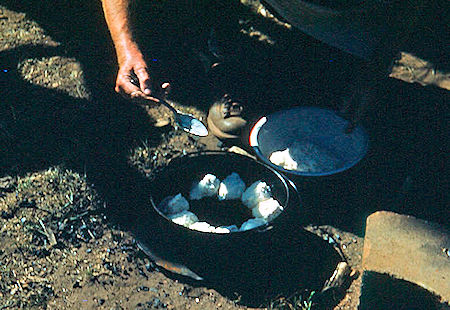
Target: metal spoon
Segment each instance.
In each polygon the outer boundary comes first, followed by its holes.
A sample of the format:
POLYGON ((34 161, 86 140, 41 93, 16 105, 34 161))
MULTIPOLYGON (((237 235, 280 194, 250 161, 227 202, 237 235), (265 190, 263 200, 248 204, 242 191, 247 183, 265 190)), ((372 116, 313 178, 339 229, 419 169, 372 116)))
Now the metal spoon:
MULTIPOLYGON (((166 101, 159 97, 155 96, 152 93, 152 97, 158 99, 160 103, 164 105, 173 113, 175 122, 180 128, 189 133, 195 135, 203 137, 208 135, 208 131, 205 125, 199 120, 192 115, 183 113, 177 110, 173 107, 166 101)), ((134 85, 139 86, 139 82, 137 76, 132 76, 131 81, 134 85)))
POLYGON ((191 134, 204 137, 208 135, 208 131, 205 125, 199 120, 192 115, 183 113, 177 110, 173 107, 166 101, 158 97, 152 95, 152 97, 158 99, 160 103, 167 107, 173 114, 175 119, 175 123, 182 129, 187 132, 191 134))

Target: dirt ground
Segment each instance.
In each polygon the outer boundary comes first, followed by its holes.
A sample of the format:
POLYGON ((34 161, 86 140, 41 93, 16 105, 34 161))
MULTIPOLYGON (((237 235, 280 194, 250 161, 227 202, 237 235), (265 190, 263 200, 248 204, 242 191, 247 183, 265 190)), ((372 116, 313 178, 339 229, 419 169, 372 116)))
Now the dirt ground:
MULTIPOLYGON (((257 308, 280 309, 356 309, 360 293, 364 219, 374 209, 346 210, 342 215, 336 210, 328 210, 306 219, 305 228, 338 252, 353 270, 346 285, 330 294, 320 294, 321 286, 306 287, 300 283, 293 294, 262 294, 260 299, 248 300, 242 291, 227 290, 209 283, 195 281, 175 275, 160 268, 138 248, 134 233, 136 218, 148 207, 152 173, 172 158, 186 153, 207 150, 227 150, 230 146, 212 137, 196 138, 174 129, 165 108, 127 101, 113 92, 116 65, 114 53, 101 12, 100 2, 67 1, 51 4, 46 1, 2 1, 0 8, 0 79, 1 83, 0 144, 0 309, 248 309, 257 308)), ((208 107, 217 94, 217 85, 255 107, 252 117, 257 117, 285 106, 297 105, 299 96, 304 102, 336 108, 351 90, 354 78, 365 74, 360 61, 331 48, 300 33, 255 1, 243 1, 216 7, 216 15, 210 16, 202 12, 211 5, 207 0, 197 7, 180 7, 177 21, 170 20, 163 6, 150 7, 162 17, 155 19, 161 32, 146 34, 155 61, 154 69, 173 82, 172 101, 177 108, 205 120, 208 107), (223 56, 224 69, 212 79, 205 67, 211 25, 215 27, 223 56), (159 37, 165 38, 166 45, 161 47, 159 37), (179 28, 187 23, 193 27, 179 28)), ((378 106, 368 109, 375 117, 366 124, 383 142, 396 143, 393 154, 384 149, 388 160, 407 161, 408 173, 381 182, 393 192, 402 192, 405 177, 415 180, 413 193, 405 198, 395 210, 446 223, 445 195, 441 189, 444 181, 436 177, 443 166, 442 151, 446 134, 443 123, 450 84, 448 61, 438 24, 428 23, 426 27, 417 27, 407 45, 390 59, 378 106), (433 213, 426 207, 431 201, 438 201, 433 213), (405 97, 407 102, 419 110, 404 108, 405 97), (424 149, 424 155, 418 159, 412 155, 424 149), (415 126, 423 119, 430 121, 423 126, 415 126)), ((243 149, 246 143, 236 142, 243 149)), ((393 202, 390 196, 384 201, 393 202)))

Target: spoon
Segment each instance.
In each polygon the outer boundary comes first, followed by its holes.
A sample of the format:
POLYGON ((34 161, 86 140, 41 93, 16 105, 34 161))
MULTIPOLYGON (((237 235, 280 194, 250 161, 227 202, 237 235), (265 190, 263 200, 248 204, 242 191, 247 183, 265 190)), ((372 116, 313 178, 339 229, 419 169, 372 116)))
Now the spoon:
MULTIPOLYGON (((171 105, 166 101, 159 97, 155 96, 152 93, 152 97, 157 99, 162 104, 165 106, 173 113, 175 122, 179 127, 190 134, 203 137, 208 135, 208 131, 205 125, 199 120, 190 114, 183 113, 177 110, 171 105)), ((134 85, 139 86, 139 82, 137 76, 132 76, 130 80, 134 85)), ((145 99, 151 100, 149 97, 145 99)))
POLYGON ((156 96, 152 95, 154 98, 158 99, 160 103, 167 107, 173 114, 175 119, 175 123, 182 129, 187 132, 194 135, 203 137, 208 135, 208 131, 205 125, 199 120, 192 115, 183 113, 177 110, 173 107, 166 101, 156 96))

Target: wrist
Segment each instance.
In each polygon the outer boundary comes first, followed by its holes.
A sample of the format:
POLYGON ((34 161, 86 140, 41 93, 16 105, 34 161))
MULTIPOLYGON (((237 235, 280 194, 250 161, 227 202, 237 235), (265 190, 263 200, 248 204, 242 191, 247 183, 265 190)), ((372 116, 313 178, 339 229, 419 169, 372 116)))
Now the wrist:
POLYGON ((119 65, 125 61, 129 59, 132 59, 139 58, 143 59, 143 56, 136 42, 129 38, 123 38, 119 40, 118 40, 115 45, 119 65))

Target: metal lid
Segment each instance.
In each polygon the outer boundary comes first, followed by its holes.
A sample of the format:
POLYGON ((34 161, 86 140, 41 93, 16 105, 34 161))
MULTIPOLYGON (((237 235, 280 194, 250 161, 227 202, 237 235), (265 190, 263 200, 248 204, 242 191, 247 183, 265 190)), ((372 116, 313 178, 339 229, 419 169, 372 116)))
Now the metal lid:
POLYGON ((291 174, 307 176, 325 176, 344 171, 352 167, 366 155, 368 148, 368 137, 363 127, 358 125, 350 134, 345 132, 348 122, 331 110, 314 107, 297 107, 280 111, 270 115, 262 117, 250 131, 249 142, 254 149, 259 159, 278 170, 291 174), (289 167, 281 162, 273 162, 269 159, 277 152, 284 152, 279 156, 289 156, 288 160, 294 164, 289 167))

